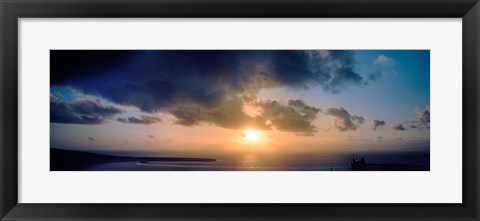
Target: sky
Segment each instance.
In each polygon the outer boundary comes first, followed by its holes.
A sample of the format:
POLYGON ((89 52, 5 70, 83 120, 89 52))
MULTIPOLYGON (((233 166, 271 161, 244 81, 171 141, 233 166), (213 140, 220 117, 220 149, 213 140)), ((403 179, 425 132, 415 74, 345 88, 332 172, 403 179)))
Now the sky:
POLYGON ((51 81, 50 94, 50 114, 51 146, 57 148, 80 150, 174 151, 195 152, 229 152, 304 153, 317 152, 376 150, 417 150, 429 148, 430 132, 430 50, 209 50, 50 50, 51 81))

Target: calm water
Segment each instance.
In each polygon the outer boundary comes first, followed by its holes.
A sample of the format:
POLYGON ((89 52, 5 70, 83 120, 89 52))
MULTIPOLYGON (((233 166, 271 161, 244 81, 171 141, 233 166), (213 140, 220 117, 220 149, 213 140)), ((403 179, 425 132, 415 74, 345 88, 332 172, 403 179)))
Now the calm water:
MULTIPOLYGON (((100 171, 331 171, 349 171, 353 154, 349 153, 329 155, 295 155, 275 156, 256 154, 248 154, 239 156, 227 155, 211 156, 217 160, 216 162, 157 162, 153 161, 146 163, 141 163, 137 161, 108 163, 93 166, 87 170, 100 171)), ((399 164, 423 166, 429 168, 430 161, 428 152, 370 152, 366 153, 357 154, 359 158, 363 157, 367 163, 382 164, 399 164)), ((108 153, 114 155, 125 155, 124 151, 123 153, 108 153)), ((142 153, 136 153, 135 156, 142 156, 142 153)), ((165 156, 165 154, 159 154, 159 156, 165 156)), ((130 156, 134 154, 129 153, 130 156)))

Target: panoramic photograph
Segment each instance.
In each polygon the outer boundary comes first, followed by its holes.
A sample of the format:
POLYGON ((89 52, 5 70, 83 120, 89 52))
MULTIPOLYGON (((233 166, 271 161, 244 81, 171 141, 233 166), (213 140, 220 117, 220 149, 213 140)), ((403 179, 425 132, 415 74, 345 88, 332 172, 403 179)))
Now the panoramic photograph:
POLYGON ((430 171, 430 50, 50 50, 50 171, 332 171, 430 171))

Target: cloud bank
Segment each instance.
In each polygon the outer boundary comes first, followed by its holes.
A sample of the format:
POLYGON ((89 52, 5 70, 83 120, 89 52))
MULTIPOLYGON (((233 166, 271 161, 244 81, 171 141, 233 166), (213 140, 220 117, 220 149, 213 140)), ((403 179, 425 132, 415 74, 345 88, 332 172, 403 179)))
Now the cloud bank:
POLYGON ((301 100, 288 100, 284 103, 274 100, 256 100, 248 102, 248 98, 242 98, 238 96, 234 96, 215 108, 206 108, 199 106, 195 106, 191 104, 177 106, 175 109, 168 111, 176 118, 174 123, 186 126, 198 125, 203 123, 210 124, 225 128, 234 129, 240 129, 251 128, 261 130, 270 130, 274 129, 282 131, 291 132, 301 135, 313 135, 317 130, 312 123, 320 109, 306 104, 301 100), (259 109, 259 113, 254 116, 248 115, 242 110, 245 102, 259 109))
MULTIPOLYGON (((274 100, 260 100, 255 96, 260 90, 280 87, 296 90, 306 89, 313 86, 319 86, 328 93, 339 93, 346 88, 353 85, 360 85, 377 80, 379 73, 371 74, 364 78, 356 69, 353 51, 343 50, 324 51, 278 50, 207 50, 111 51, 107 50, 95 51, 85 50, 79 51, 51 50, 51 85, 56 86, 66 86, 75 88, 86 94, 104 99, 118 105, 133 106, 145 113, 162 112, 173 116, 175 125, 192 126, 202 124, 210 124, 225 128, 238 129, 249 127, 264 130, 274 129, 304 135, 311 135, 318 130, 312 123, 320 109, 306 104, 305 101, 292 99, 285 102, 274 100), (260 110, 257 115, 246 114, 243 110, 245 103, 260 110)), ((84 124, 96 124, 101 123, 122 111, 113 107, 99 107, 96 113, 80 113, 52 99, 52 122, 84 124)), ((343 116, 342 109, 338 111, 331 109, 331 114, 337 117, 336 127, 340 130, 355 130, 358 124, 363 124, 364 118, 357 116, 343 116)), ((160 122, 160 119, 144 116, 139 117, 117 118, 118 122, 138 124, 149 124, 160 122)))
POLYGON ((146 112, 154 112, 159 111, 181 102, 189 102, 206 108, 217 107, 232 94, 254 94, 261 89, 280 87, 286 87, 294 89, 308 88, 313 85, 319 85, 327 92, 338 93, 350 85, 360 85, 366 81, 356 70, 352 51, 297 51, 293 50, 235 51, 205 51, 199 50, 169 51, 82 51, 55 50, 51 52, 51 85, 69 85, 80 89, 85 93, 100 96, 117 104, 132 105, 146 112))

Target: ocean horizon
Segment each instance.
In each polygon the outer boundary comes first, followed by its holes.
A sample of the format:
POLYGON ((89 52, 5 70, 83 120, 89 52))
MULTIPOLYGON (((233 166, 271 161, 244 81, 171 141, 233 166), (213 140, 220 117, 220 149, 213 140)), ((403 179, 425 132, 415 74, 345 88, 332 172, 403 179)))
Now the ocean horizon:
POLYGON ((117 162, 113 161, 97 162, 87 166, 80 170, 97 171, 348 171, 352 170, 351 165, 353 158, 357 161, 364 159, 367 164, 384 165, 394 165, 408 171, 407 167, 416 168, 415 170, 430 171, 430 157, 428 151, 378 151, 348 152, 321 154, 290 154, 278 155, 262 153, 230 154, 195 154, 189 156, 181 153, 156 151, 104 151, 98 150, 89 152, 99 154, 110 156, 131 157, 208 157, 216 160, 211 162, 183 161, 157 161, 153 160, 145 161, 133 160, 117 162))

